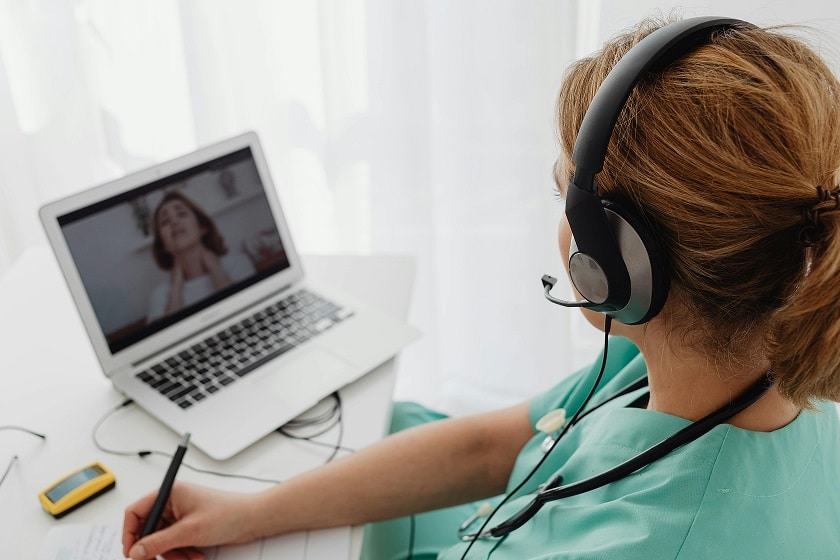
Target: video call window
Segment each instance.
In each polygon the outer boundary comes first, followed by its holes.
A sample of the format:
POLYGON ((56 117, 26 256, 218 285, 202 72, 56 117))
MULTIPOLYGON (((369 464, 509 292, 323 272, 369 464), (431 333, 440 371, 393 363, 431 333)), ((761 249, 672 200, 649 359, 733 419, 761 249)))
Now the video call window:
POLYGON ((60 217, 59 223, 101 329, 113 354, 289 266, 286 254, 250 149, 245 149, 60 217))

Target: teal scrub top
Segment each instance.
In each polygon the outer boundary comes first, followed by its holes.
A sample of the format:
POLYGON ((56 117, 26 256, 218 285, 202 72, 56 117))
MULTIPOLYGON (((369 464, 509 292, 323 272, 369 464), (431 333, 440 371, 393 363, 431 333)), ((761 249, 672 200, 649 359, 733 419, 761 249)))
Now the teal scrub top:
MULTIPOLYGON (((802 411, 792 423, 771 433, 752 432, 724 424, 636 473, 597 490, 544 505, 535 517, 504 539, 478 540, 466 558, 504 560, 547 559, 805 559, 840 558, 840 428, 833 403, 819 403, 817 411, 802 411)), ((566 484, 598 474, 632 457, 690 424, 684 418, 628 406, 648 391, 644 388, 607 404, 571 429, 520 493, 492 518, 489 527, 502 522, 526 505, 537 486, 558 471, 566 484)), ((646 372, 646 366, 637 348, 624 338, 611 338, 605 374, 591 403, 599 402, 646 372)), ((532 425, 552 409, 565 408, 570 416, 581 405, 600 367, 600 360, 531 401, 529 414, 532 425)), ((544 454, 540 447, 545 434, 536 434, 519 454, 508 485, 509 492, 526 476, 544 454)), ((467 544, 459 544, 440 553, 439 560, 460 559, 467 544)), ((439 529, 454 535, 458 525, 439 529)))

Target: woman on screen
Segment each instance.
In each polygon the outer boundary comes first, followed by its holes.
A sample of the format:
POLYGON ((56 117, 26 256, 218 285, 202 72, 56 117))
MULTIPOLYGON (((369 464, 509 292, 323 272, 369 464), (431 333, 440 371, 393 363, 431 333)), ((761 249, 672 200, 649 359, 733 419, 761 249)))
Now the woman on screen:
POLYGON ((213 220, 197 204, 178 191, 169 191, 158 205, 152 218, 154 239, 152 250, 155 261, 160 268, 169 272, 169 281, 162 283, 155 288, 151 295, 147 317, 149 323, 198 302, 238 281, 245 279, 255 272, 252 263, 242 254, 229 254, 223 238, 213 220))

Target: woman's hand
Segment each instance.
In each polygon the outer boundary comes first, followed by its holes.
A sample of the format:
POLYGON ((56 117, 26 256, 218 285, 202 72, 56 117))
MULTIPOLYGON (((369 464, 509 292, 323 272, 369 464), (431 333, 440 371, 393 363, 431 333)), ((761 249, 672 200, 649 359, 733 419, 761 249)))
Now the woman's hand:
POLYGON ((221 260, 219 256, 202 245, 201 248, 201 260, 204 270, 209 274, 215 290, 219 290, 229 286, 232 282, 230 277, 223 267, 221 260))
POLYGON ((526 402, 508 408, 476 415, 438 421, 400 432, 355 453, 299 475, 255 494, 233 494, 176 482, 163 513, 163 528, 140 540, 139 535, 155 499, 154 492, 126 509, 123 535, 124 552, 134 560, 152 560, 157 553, 167 560, 198 560, 204 558, 197 547, 242 543, 269 536, 344 525, 356 525, 464 503, 497 495, 504 491, 519 450, 534 436, 526 402))
POLYGON ((253 495, 224 492, 176 481, 163 512, 161 529, 141 539, 140 534, 156 497, 156 492, 147 495, 128 507, 125 512, 122 541, 124 554, 133 560, 153 560, 159 554, 167 560, 204 560, 204 555, 197 547, 248 542, 255 539, 257 535, 251 534, 254 524, 248 520, 248 514, 253 511, 253 495))
POLYGON ((166 310, 167 315, 179 310, 183 307, 183 289, 185 277, 184 271, 177 259, 176 259, 170 272, 170 283, 169 292, 166 310))

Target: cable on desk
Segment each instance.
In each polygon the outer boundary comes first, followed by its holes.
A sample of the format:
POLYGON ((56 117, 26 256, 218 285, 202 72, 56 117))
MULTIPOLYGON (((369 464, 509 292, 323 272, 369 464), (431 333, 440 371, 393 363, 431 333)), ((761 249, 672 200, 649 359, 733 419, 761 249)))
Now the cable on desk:
MULTIPOLYGON (((341 412, 342 408, 340 397, 336 391, 331 396, 334 400, 333 406, 325 412, 312 417, 301 417, 294 419, 275 431, 289 438, 301 440, 314 444, 333 448, 332 454, 324 462, 331 462, 340 450, 351 452, 355 450, 340 445, 343 438, 344 428, 341 412), (313 439, 329 431, 338 424, 339 430, 338 442, 334 444, 318 441, 313 439), (318 427, 328 423, 326 428, 320 430, 313 434, 302 435, 294 433, 294 430, 313 427, 318 427)), ((171 453, 157 450, 148 450, 130 451, 105 448, 99 441, 98 433, 102 425, 117 412, 133 403, 133 399, 128 399, 109 410, 95 423, 91 433, 93 442, 97 449, 103 453, 120 456, 137 456, 141 458, 153 455, 169 458, 173 457, 171 453)), ((283 481, 247 475, 221 472, 200 468, 183 461, 182 467, 196 472, 220 477, 241 479, 272 484, 276 484, 283 481)))
POLYGON ((132 399, 128 399, 110 410, 96 422, 92 430, 92 440, 97 449, 108 454, 122 456, 131 456, 136 455, 144 457, 152 452, 150 451, 123 451, 107 449, 100 444, 97 438, 98 431, 102 424, 115 413, 121 409, 134 403, 132 399))
POLYGON ((309 417, 300 416, 290 421, 276 430, 280 434, 292 439, 304 441, 314 444, 332 448, 332 452, 325 462, 329 463, 335 458, 339 451, 355 452, 355 450, 341 445, 344 433, 344 425, 342 413, 342 402, 339 392, 334 392, 326 398, 332 399, 332 405, 325 411, 309 417), (329 432, 338 425, 339 434, 337 442, 333 444, 319 441, 313 439, 329 432), (315 433, 298 433, 309 428, 316 428, 315 433))
POLYGON ((0 484, 1 486, 3 482, 6 478, 14 464, 18 459, 18 455, 14 455, 10 460, 3 474, 0 478, 0 484))
POLYGON ((5 426, 0 426, 0 430, 15 430, 24 432, 40 438, 45 440, 47 436, 44 434, 29 429, 21 426, 11 425, 3 425, 5 426))
MULTIPOLYGON (((92 440, 97 449, 104 453, 113 455, 124 456, 136 456, 143 458, 151 455, 155 455, 169 458, 173 457, 171 453, 157 450, 150 450, 128 451, 123 450, 109 449, 100 444, 98 440, 98 432, 103 423, 119 410, 134 403, 133 399, 128 399, 106 412, 95 424, 92 430, 92 440)), ((283 481, 278 480, 258 477, 249 475, 228 473, 204 469, 191 465, 186 462, 182 462, 181 466, 195 472, 226 478, 234 478, 266 483, 273 484, 277 484, 283 481)))
MULTIPOLYGON (((12 430, 21 431, 40 438, 46 440, 47 435, 24 427, 15 425, 6 425, 0 426, 0 430, 12 430)), ((0 480, 0 485, 2 485, 15 463, 19 459, 18 455, 14 455, 10 460, 0 480)))

